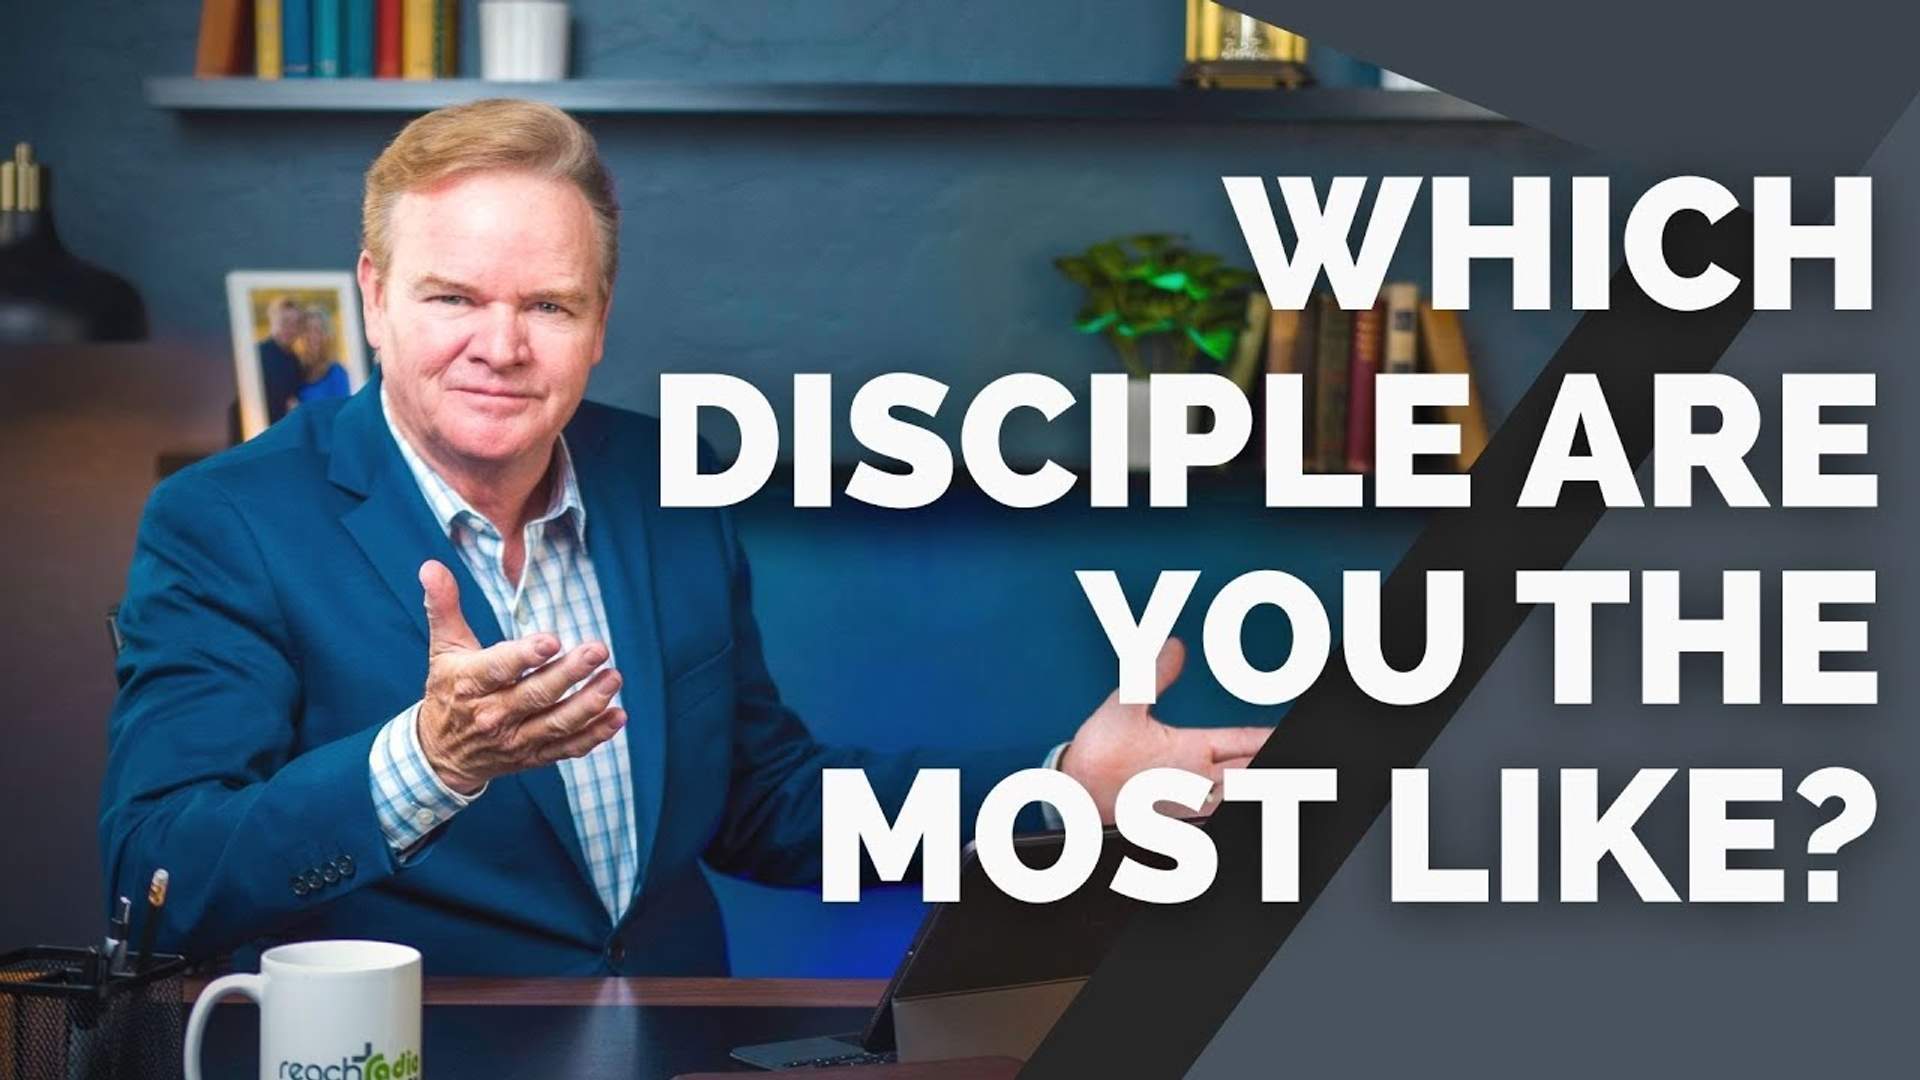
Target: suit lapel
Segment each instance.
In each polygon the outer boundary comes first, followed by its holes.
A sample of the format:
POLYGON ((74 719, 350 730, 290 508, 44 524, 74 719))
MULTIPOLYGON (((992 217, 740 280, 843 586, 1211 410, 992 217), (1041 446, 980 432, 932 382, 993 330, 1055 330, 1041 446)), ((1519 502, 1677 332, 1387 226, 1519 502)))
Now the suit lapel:
POLYGON ((444 532, 432 519, 431 512, 407 474, 377 484, 362 503, 342 516, 343 523, 400 604, 409 613, 419 633, 422 653, 424 657, 429 633, 418 570, 427 557, 447 565, 459 586, 462 613, 483 648, 501 640, 501 633, 488 602, 444 532))
POLYGON ((644 488, 614 458, 604 426, 584 410, 567 433, 587 516, 586 547, 599 583, 610 630, 615 663, 623 675, 622 704, 628 714, 626 733, 633 786, 637 857, 636 894, 644 884, 657 831, 662 804, 666 747, 663 662, 655 605, 644 488))
MULTIPOLYGON (((338 485, 364 496, 364 500, 343 515, 342 523, 418 628, 420 657, 426 656, 428 631, 418 574, 421 563, 430 556, 448 566, 458 584, 463 615, 483 648, 497 643, 504 637, 487 599, 433 514, 400 453, 380 409, 377 375, 341 409, 335 423, 329 477, 338 485)), ((495 785, 521 789, 551 827, 590 891, 591 879, 562 779, 556 766, 550 765, 497 779, 495 785)))

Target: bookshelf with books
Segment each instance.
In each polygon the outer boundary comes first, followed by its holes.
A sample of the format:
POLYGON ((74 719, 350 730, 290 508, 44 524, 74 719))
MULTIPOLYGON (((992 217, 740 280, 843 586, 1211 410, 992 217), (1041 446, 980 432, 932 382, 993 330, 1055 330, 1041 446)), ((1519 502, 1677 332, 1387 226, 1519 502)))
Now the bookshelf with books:
POLYGON ((192 75, 147 77, 144 97, 152 106, 182 112, 422 112, 450 104, 509 93, 545 101, 574 112, 610 115, 833 115, 1035 119, 1098 119, 1181 122, 1507 125, 1507 118, 1442 93, 1408 94, 1371 87, 1315 87, 1284 93, 1218 92, 1179 86, 972 83, 760 82, 585 79, 497 84, 460 76, 459 0, 202 0, 199 41, 192 75))
POLYGON ((1329 293, 1316 291, 1301 311, 1274 309, 1268 320, 1262 370, 1269 374, 1299 374, 1302 380, 1302 463, 1305 471, 1371 475, 1374 457, 1374 383, 1376 375, 1427 372, 1466 375, 1470 389, 1468 405, 1435 408, 1431 419, 1460 427, 1460 450, 1447 465, 1459 472, 1469 471, 1488 441, 1489 429, 1480 381, 1476 378, 1459 312, 1433 309, 1414 282, 1384 284, 1374 308, 1344 311, 1329 293))
POLYGON ((830 115, 1276 123, 1506 125, 1507 118, 1441 93, 1407 94, 1367 87, 1316 87, 1281 93, 1220 92, 1184 87, 1061 84, 675 81, 624 79, 585 79, 497 84, 459 76, 460 24, 458 0, 202 0, 199 43, 192 76, 154 76, 145 80, 145 99, 155 107, 189 113, 272 111, 415 113, 479 98, 509 94, 542 100, 574 112, 610 115, 830 115))
POLYGON ((1190 85, 1164 86, 978 83, 756 82, 610 79, 554 79, 540 73, 553 67, 499 77, 543 79, 502 85, 460 76, 461 0, 201 0, 199 42, 192 76, 149 76, 143 90, 150 106, 186 113, 265 111, 325 113, 417 112, 503 93, 542 100, 574 112, 614 115, 833 115, 1037 119, 1101 119, 1142 121, 1371 124, 1380 123, 1505 125, 1507 118, 1442 93, 1406 94, 1374 85, 1307 88, 1265 93, 1207 91, 1190 85))
POLYGON ((202 0, 199 42, 195 62, 195 79, 251 84, 321 80, 431 80, 458 76, 459 8, 458 0, 202 0))
POLYGON ((1442 93, 1407 94, 1371 87, 1317 87, 1273 93, 1223 92, 1176 86, 970 83, 758 82, 585 79, 497 84, 459 76, 461 25, 458 0, 203 0, 193 76, 150 76, 145 82, 145 99, 155 107, 185 112, 415 112, 506 93, 543 100, 571 111, 596 114, 835 115, 1278 123, 1507 125, 1511 120, 1442 93))

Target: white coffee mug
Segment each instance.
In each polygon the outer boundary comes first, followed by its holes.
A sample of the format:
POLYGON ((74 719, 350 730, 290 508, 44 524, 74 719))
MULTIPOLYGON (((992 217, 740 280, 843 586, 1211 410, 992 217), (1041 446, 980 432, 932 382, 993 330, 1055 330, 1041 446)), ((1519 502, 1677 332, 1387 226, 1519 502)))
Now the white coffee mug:
POLYGON ((478 5, 481 27, 481 76, 486 81, 556 81, 566 78, 568 43, 569 5, 563 0, 484 0, 478 5))
POLYGON ((211 982, 195 1001, 186 1030, 183 1061, 186 1080, 200 1080, 201 1043, 205 1026, 217 1001, 228 994, 251 998, 261 1009, 259 1080, 411 1080, 421 1075, 421 954, 410 946, 374 941, 334 940, 296 943, 272 948, 261 954, 261 973, 228 975, 211 982))

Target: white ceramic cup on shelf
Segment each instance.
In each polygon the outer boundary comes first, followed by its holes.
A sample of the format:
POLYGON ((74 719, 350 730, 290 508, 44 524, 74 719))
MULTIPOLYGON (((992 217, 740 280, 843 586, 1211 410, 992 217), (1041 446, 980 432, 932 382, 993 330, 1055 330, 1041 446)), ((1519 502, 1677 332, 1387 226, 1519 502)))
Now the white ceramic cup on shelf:
POLYGON ((556 81, 567 77, 569 5, 563 0, 483 0, 478 4, 481 33, 481 78, 490 81, 556 81))
POLYGON ((361 1080, 408 1080, 421 1076, 421 954, 409 946, 376 941, 332 940, 303 942, 271 948, 261 955, 261 973, 228 975, 211 982, 195 1001, 185 1033, 183 1060, 185 1080, 201 1080, 201 1047, 205 1026, 218 999, 234 994, 252 999, 260 1009, 260 1080, 355 1077, 361 1080))

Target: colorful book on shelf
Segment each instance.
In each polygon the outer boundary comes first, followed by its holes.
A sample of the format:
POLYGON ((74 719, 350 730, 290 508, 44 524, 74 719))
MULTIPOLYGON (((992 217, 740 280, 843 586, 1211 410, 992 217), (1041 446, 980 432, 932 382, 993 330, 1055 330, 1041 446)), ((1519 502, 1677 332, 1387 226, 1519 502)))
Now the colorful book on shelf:
POLYGON ((1458 312, 1451 310, 1436 310, 1427 302, 1421 301, 1419 311, 1421 342, 1428 370, 1432 372, 1467 375, 1470 395, 1467 404, 1459 406, 1442 406, 1439 411, 1442 421, 1460 426, 1460 449, 1455 464, 1457 471, 1469 471, 1488 442, 1489 430, 1478 389, 1474 384, 1472 369, 1458 312))
POLYGON ((1258 381, 1268 322, 1273 308, 1264 292, 1254 291, 1248 295, 1244 326, 1236 341, 1234 349, 1226 361, 1225 374, 1245 392, 1252 394, 1258 381))
POLYGON ((1298 373, 1299 360, 1297 353, 1304 313, 1296 309, 1272 308, 1268 314, 1260 375, 1252 396, 1255 406, 1255 438, 1251 440, 1253 452, 1264 456, 1267 437, 1267 422, 1266 375, 1298 373))
POLYGON ((224 77, 251 74, 253 67, 253 44, 254 0, 203 0, 194 72, 197 77, 224 77))
POLYGON ((1373 472, 1375 431, 1375 379, 1381 368, 1385 306, 1382 300, 1374 308, 1352 312, 1345 465, 1348 472, 1364 474, 1373 472))
POLYGON ((282 0, 282 72, 284 78, 307 78, 313 75, 313 0, 282 0))
POLYGON ((255 77, 261 79, 279 79, 283 77, 282 40, 282 0, 254 0, 254 24, 255 40, 254 69, 255 77))
POLYGON ((403 77, 410 80, 434 79, 434 38, 439 0, 401 0, 402 11, 401 50, 403 77))
POLYGON ((1314 435, 1308 468, 1316 471, 1335 472, 1342 468, 1346 455, 1346 431, 1352 325, 1352 314, 1341 308, 1333 295, 1320 294, 1315 297, 1316 342, 1311 410, 1314 416, 1314 435))
POLYGON ((1412 373, 1418 371, 1418 339, 1419 287, 1412 283, 1389 283, 1382 288, 1381 300, 1385 308, 1381 370, 1388 373, 1412 373))
POLYGON ((374 76, 375 20, 375 0, 345 0, 342 67, 343 76, 355 78, 369 78, 374 76))
MULTIPOLYGON (((1260 401, 1264 357, 1268 324, 1274 312, 1266 294, 1256 290, 1249 294, 1245 311, 1245 323, 1232 351, 1226 359, 1223 372, 1248 398, 1251 405, 1257 406, 1260 401)), ((1259 445, 1249 438, 1248 446, 1243 449, 1242 457, 1256 452, 1259 445)))
POLYGON ((433 71, 436 77, 450 78, 458 75, 458 44, 459 0, 439 0, 434 27, 433 71))
POLYGON ((343 0, 310 0, 313 14, 313 76, 319 78, 339 78, 343 69, 343 39, 344 19, 343 0))
POLYGON ((1304 313, 1298 310, 1275 307, 1269 314, 1265 352, 1265 374, 1286 374, 1299 372, 1298 343, 1304 313))
POLYGON ((402 36, 401 0, 376 0, 375 27, 375 76, 381 78, 399 78, 401 74, 402 36))
POLYGON ((1314 293, 1301 310, 1291 370, 1301 376, 1301 403, 1302 469, 1313 469, 1317 442, 1315 403, 1316 358, 1318 343, 1318 320, 1320 293, 1314 293))

